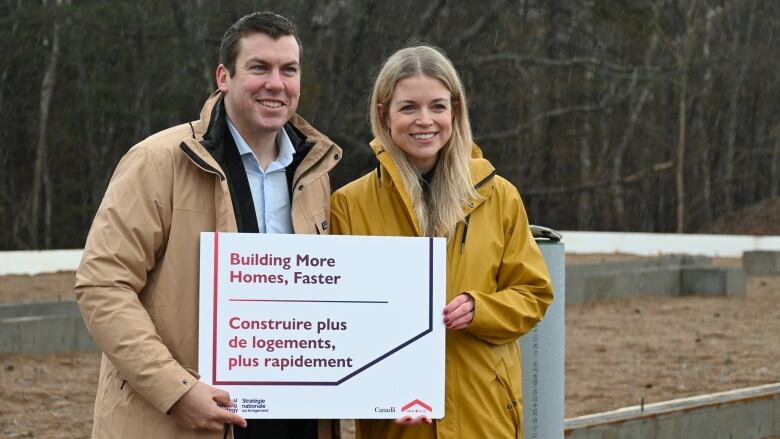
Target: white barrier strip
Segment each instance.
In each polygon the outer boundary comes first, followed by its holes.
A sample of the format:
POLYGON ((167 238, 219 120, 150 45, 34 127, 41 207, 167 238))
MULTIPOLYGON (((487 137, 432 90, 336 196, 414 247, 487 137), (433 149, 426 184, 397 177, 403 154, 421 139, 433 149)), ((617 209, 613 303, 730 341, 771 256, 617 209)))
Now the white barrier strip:
MULTIPOLYGON (((668 234, 600 232, 562 231, 563 239, 567 253, 621 253, 651 256, 666 254, 687 254, 726 257, 741 257, 744 251, 763 250, 780 251, 780 236, 720 235, 690 234, 668 234)), ((12 251, 0 252, 0 275, 15 274, 34 274, 61 271, 72 271, 77 269, 83 250, 50 250, 48 251, 12 251)))
POLYGON ((780 251, 780 236, 718 235, 692 234, 619 233, 615 232, 590 232, 562 231, 563 239, 567 253, 623 253, 650 256, 665 254, 685 254, 726 257, 741 257, 744 251, 765 250, 780 251))
POLYGON ((8 251, 0 252, 0 275, 17 274, 26 274, 30 275, 49 272, 66 271, 74 271, 79 265, 83 252, 80 248, 75 250, 57 250, 35 251, 8 251))

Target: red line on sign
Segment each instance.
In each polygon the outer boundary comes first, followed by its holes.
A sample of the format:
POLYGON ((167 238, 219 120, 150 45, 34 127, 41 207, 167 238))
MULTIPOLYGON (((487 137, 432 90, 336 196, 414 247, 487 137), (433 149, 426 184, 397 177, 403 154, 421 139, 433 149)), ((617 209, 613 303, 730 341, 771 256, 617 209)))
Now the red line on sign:
POLYGON ((390 301, 359 301, 337 300, 316 300, 294 299, 229 299, 229 301, 234 302, 277 302, 308 303, 348 303, 371 304, 388 304, 390 301))
POLYGON ((213 342, 212 361, 212 382, 216 382, 217 358, 217 315, 218 293, 218 232, 214 232, 214 274, 213 297, 213 337, 212 344, 213 342))

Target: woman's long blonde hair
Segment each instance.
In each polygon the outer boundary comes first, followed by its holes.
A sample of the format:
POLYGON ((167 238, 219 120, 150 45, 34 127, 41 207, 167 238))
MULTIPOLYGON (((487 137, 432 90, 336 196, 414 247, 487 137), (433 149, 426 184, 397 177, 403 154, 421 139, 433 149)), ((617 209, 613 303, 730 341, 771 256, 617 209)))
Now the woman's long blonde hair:
POLYGON ((439 236, 452 234, 458 222, 464 219, 464 205, 478 196, 472 184, 469 171, 472 143, 472 134, 468 116, 466 100, 461 80, 450 60, 439 49, 429 46, 418 46, 401 49, 388 58, 376 78, 370 99, 370 119, 373 135, 379 140, 398 167, 403 184, 410 197, 422 231, 427 236, 439 236), (453 120, 452 135, 439 153, 434 177, 430 186, 430 197, 424 197, 419 170, 409 161, 401 149, 395 145, 390 134, 387 113, 396 84, 401 80, 412 76, 423 76, 439 80, 452 95, 452 108, 453 120))

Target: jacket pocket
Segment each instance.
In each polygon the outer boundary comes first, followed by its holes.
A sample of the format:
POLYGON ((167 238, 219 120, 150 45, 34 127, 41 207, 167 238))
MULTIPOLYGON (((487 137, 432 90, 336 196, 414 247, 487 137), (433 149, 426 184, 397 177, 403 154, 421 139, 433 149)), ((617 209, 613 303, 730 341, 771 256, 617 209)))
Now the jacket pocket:
POLYGON ((497 384, 501 389, 502 406, 501 410, 507 411, 514 424, 516 437, 521 437, 522 424, 521 409, 521 401, 519 401, 519 397, 514 394, 506 365, 502 358, 496 366, 494 371, 497 384))

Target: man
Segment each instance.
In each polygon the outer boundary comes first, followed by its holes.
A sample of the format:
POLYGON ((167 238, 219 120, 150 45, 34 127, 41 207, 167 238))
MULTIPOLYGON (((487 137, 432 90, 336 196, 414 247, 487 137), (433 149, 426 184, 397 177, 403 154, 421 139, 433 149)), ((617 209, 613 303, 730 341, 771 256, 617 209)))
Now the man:
POLYGON ((200 231, 289 233, 329 233, 329 172, 341 157, 340 148, 295 114, 300 92, 300 43, 293 25, 279 14, 253 13, 238 20, 223 36, 216 76, 219 90, 206 101, 199 120, 157 133, 134 146, 121 160, 111 180, 88 237, 74 290, 89 331, 103 352, 93 423, 93 438, 181 438, 226 437, 329 438, 336 433, 335 422, 311 420, 282 420, 248 421, 220 407, 232 405, 228 393, 197 380, 198 334, 199 235, 200 231))

